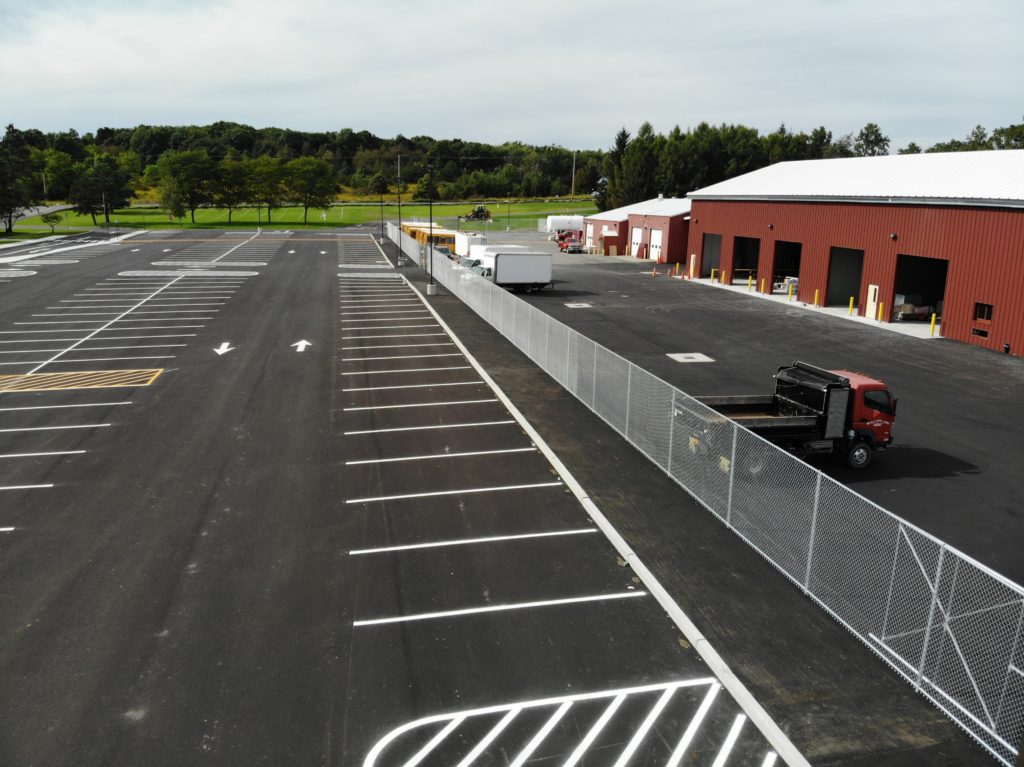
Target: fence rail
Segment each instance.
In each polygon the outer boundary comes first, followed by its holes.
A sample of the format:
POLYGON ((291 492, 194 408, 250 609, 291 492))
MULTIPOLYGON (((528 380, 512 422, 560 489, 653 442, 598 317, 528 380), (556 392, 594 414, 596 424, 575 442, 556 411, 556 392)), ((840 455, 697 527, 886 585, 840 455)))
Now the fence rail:
MULTIPOLYGON (((452 292, 748 543, 1005 765, 1013 764, 1024 734, 1024 589, 705 406, 697 400, 438 253, 428 266, 437 282, 452 292)), ((388 234, 416 264, 430 261, 417 243, 389 223, 388 234)))

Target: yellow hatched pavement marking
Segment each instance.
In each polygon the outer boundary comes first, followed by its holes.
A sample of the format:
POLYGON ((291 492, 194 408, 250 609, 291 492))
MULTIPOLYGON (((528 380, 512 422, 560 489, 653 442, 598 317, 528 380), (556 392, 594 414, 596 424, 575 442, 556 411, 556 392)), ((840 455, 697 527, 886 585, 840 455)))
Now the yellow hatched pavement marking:
POLYGON ((49 373, 36 373, 16 375, 0 375, 0 392, 50 391, 54 390, 135 387, 151 385, 164 369, 152 369, 130 370, 117 370, 65 372, 49 373))

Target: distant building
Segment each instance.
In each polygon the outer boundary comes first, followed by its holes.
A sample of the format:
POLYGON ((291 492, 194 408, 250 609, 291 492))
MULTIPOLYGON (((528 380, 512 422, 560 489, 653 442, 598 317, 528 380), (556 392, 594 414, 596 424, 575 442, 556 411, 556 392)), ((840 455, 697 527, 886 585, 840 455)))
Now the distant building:
POLYGON ((659 263, 673 263, 685 261, 691 200, 683 198, 666 198, 660 197, 589 216, 584 219, 584 245, 589 251, 605 255, 629 255, 659 263))
POLYGON ((687 271, 693 276, 722 275, 727 282, 746 282, 752 276, 757 290, 767 292, 794 287, 800 302, 842 306, 852 303, 857 314, 883 321, 928 321, 936 314, 943 336, 1018 355, 1024 354, 1024 150, 900 155, 781 163, 689 193, 692 202, 687 271))

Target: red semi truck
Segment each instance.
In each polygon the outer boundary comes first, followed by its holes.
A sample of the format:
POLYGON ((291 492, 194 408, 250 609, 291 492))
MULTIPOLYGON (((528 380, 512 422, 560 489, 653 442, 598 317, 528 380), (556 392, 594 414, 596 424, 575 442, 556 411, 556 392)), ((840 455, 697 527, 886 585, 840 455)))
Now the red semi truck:
MULTIPOLYGON (((897 402, 883 381, 847 370, 827 370, 797 361, 791 366, 780 367, 775 376, 775 394, 710 396, 696 397, 700 402, 762 437, 802 457, 809 454, 834 453, 841 454, 852 468, 860 469, 869 465, 874 451, 882 450, 892 444, 897 402)), ((700 434, 690 441, 700 444, 700 434)))

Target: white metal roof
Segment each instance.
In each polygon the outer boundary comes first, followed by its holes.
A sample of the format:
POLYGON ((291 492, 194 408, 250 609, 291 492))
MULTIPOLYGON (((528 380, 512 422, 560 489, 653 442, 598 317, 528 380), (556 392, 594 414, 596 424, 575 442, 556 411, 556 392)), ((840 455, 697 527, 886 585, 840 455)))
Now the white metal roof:
POLYGON ((660 197, 587 216, 587 220, 612 221, 626 221, 631 214, 665 216, 688 215, 691 209, 691 200, 686 198, 666 198, 660 197))
POLYGON ((783 162, 691 192, 687 195, 694 200, 734 200, 847 201, 854 202, 951 205, 979 205, 1005 207, 1024 207, 1024 150, 994 150, 990 151, 915 154, 783 162))

